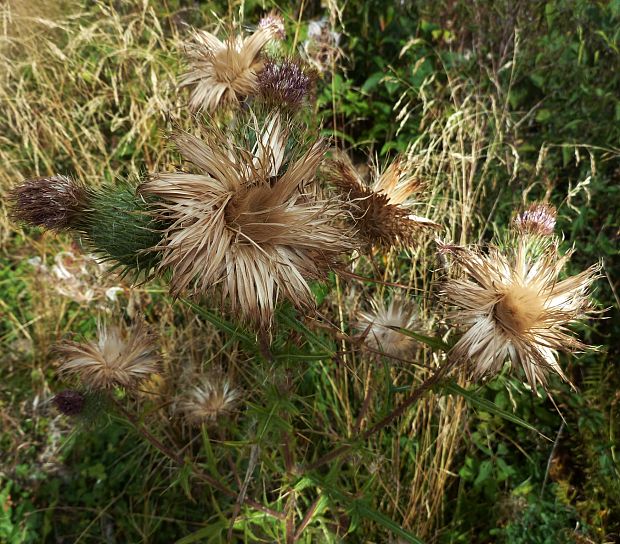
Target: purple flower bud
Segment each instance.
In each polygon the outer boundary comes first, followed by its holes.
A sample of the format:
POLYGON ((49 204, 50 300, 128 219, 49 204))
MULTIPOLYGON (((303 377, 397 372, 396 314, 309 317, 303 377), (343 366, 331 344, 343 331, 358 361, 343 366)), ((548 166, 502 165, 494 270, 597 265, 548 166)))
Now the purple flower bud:
POLYGON ((90 196, 87 188, 70 178, 62 175, 29 179, 12 190, 10 198, 13 202, 12 218, 36 226, 42 226, 50 229, 61 230, 71 228, 75 220, 88 206, 90 196))
POLYGON ((83 411, 85 403, 85 399, 84 395, 77 391, 73 390, 64 390, 55 395, 52 401, 58 410, 64 415, 71 416, 79 415, 83 411))
POLYGON ((258 75, 259 96, 266 102, 273 105, 282 107, 299 108, 308 99, 313 87, 314 77, 298 62, 286 59, 279 61, 268 59, 265 63, 263 70, 258 75))

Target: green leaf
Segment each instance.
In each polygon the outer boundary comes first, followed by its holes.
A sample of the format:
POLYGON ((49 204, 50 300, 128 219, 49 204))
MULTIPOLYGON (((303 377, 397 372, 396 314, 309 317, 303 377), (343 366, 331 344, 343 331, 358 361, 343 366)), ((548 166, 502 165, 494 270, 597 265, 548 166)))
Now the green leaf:
POLYGON ((368 93, 374 89, 385 75, 383 72, 376 72, 369 77, 364 83, 361 89, 362 93, 368 93))
POLYGON ((451 346, 439 338, 426 336, 414 332, 407 329, 395 327, 389 327, 401 333, 414 339, 421 343, 426 345, 433 349, 440 350, 446 352, 450 350, 451 346))
POLYGON ((307 341, 314 347, 318 346, 327 356, 331 357, 335 354, 335 350, 316 334, 312 331, 302 322, 298 319, 293 308, 289 306, 280 308, 277 313, 277 317, 278 321, 284 324, 302 334, 307 341))
POLYGON ((330 486, 324 481, 316 476, 306 476, 314 481, 316 485, 322 488, 331 499, 346 505, 351 512, 351 518, 354 518, 356 515, 373 521, 387 529, 405 541, 414 544, 423 544, 425 543, 412 533, 406 530, 384 514, 372 508, 362 499, 352 499, 334 487, 330 486))
POLYGON ((442 390, 444 393, 456 395, 463 397, 469 404, 530 430, 534 431, 542 437, 550 441, 552 440, 546 436, 528 422, 511 413, 501 409, 497 405, 473 392, 460 387, 454 380, 448 380, 437 386, 437 389, 442 390))
POLYGON ((184 298, 180 298, 180 300, 197 314, 212 324, 218 329, 231 335, 241 341, 248 346, 255 348, 256 346, 256 341, 249 333, 225 320, 215 313, 196 304, 184 298))

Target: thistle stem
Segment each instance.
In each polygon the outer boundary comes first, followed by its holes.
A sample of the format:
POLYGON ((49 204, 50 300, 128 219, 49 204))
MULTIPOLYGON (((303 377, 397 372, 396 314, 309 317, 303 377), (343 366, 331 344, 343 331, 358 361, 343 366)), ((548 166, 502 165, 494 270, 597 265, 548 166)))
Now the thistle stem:
MULTIPOLYGON (((167 447, 153 435, 138 421, 136 417, 127 410, 117 401, 113 400, 114 403, 119 410, 127 419, 139 434, 145 438, 150 444, 176 464, 180 468, 185 467, 185 460, 179 455, 167 447)), ((192 464, 191 468, 194 475, 219 491, 233 498, 238 499, 239 494, 224 485, 216 479, 200 470, 192 464)), ((269 508, 258 502, 245 497, 244 502, 251 507, 279 520, 284 520, 286 516, 284 513, 269 508)))
MULTIPOLYGON (((453 366, 455 362, 448 362, 428 378, 392 411, 382 419, 364 432, 357 435, 352 441, 352 443, 366 440, 386 427, 405 412, 411 406, 429 390, 437 384, 453 366)), ((350 452, 353 448, 352 444, 347 444, 339 447, 326 454, 313 463, 310 464, 305 467, 306 472, 311 471, 332 461, 350 452)))

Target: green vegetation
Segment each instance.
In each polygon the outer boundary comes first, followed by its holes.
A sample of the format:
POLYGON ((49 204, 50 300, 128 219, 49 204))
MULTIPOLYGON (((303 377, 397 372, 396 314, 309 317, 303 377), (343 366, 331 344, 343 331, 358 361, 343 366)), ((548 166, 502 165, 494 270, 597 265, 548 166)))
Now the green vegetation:
MULTIPOLYGON (((0 6, 0 276, 0 543, 99 542, 111 543, 278 542, 605 543, 620 539, 619 372, 620 342, 620 186, 620 1, 567 0, 396 2, 352 0, 345 2, 298 2, 88 1, 22 2, 11 0, 0 6), (567 274, 603 263, 593 296, 603 318, 575 325, 574 330, 593 349, 559 361, 575 389, 555 377, 537 397, 519 376, 506 373, 475 384, 459 366, 448 377, 434 374, 456 337, 436 296, 446 275, 431 234, 408 251, 377 251, 353 264, 351 273, 311 285, 318 305, 317 318, 308 318, 284 303, 278 310, 272 339, 259 338, 215 310, 213 301, 169 297, 163 279, 136 284, 92 260, 82 239, 21 226, 9 220, 8 190, 24 179, 63 172, 95 186, 118 186, 156 171, 172 171, 180 162, 164 134, 172 127, 190 127, 196 120, 183 112, 186 96, 175 91, 188 24, 211 30, 241 16, 249 27, 274 7, 285 17, 288 46, 303 44, 310 21, 325 17, 342 36, 318 80, 313 117, 322 118, 322 133, 360 164, 375 156, 379 165, 404 152, 427 188, 420 213, 441 224, 443 238, 465 246, 505 235, 514 213, 530 202, 545 199, 557 208, 563 249, 575 248, 567 274), (61 381, 53 345, 72 336, 94 339, 99 316, 144 317, 159 334, 164 370, 133 397, 121 389, 105 397, 88 397, 90 409, 79 417, 62 416, 52 405, 53 396, 73 383, 61 381), (391 284, 403 285, 419 307, 418 343, 411 361, 399 361, 362 349, 356 327, 359 309, 390 293, 391 284), (221 369, 244 395, 240 407, 211 424, 192 428, 175 416, 176 391, 193 372, 221 369), (398 418, 372 430, 423 383, 424 390, 398 418)), ((145 229, 123 240, 131 254, 134 240, 153 234, 145 229)), ((112 229, 102 243, 116 243, 112 229)))

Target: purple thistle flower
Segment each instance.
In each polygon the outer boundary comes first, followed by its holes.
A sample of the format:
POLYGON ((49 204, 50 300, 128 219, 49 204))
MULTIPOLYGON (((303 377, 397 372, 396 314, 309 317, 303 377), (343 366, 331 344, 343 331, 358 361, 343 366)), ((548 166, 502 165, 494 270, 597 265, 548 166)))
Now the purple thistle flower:
POLYGON ((286 59, 279 61, 269 59, 265 62, 263 70, 258 74, 258 82, 259 96, 267 103, 282 107, 299 108, 308 98, 313 88, 314 78, 300 63, 293 60, 286 59))
POLYGON ((88 206, 90 195, 87 188, 69 177, 61 175, 36 178, 26 180, 11 191, 10 197, 13 202, 12 216, 15 220, 22 221, 34 226, 42 226, 49 229, 60 230, 71 228, 75 220, 88 206))
POLYGON ((556 223, 556 211, 555 207, 542 203, 532 203, 527 210, 523 211, 514 218, 514 225, 516 230, 522 234, 534 234, 542 236, 549 236, 553 235, 556 223))

